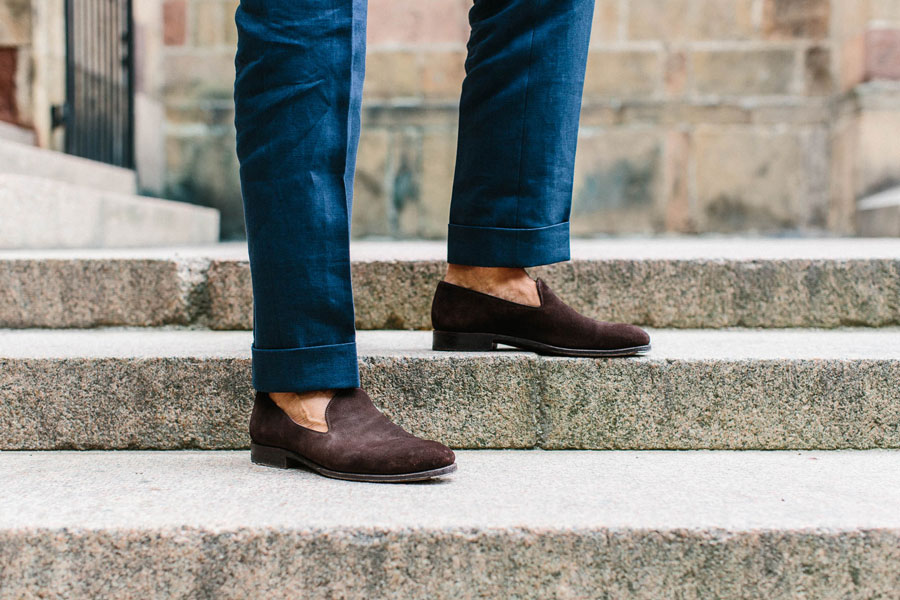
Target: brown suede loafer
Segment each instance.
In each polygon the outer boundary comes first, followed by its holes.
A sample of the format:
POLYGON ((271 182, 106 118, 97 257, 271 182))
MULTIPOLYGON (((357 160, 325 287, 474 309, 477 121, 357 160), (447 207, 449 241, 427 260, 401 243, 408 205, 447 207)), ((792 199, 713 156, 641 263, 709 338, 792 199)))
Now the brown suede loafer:
POLYGON ((426 480, 456 471, 455 456, 452 450, 437 442, 416 437, 394 424, 375 407, 367 393, 358 387, 338 391, 328 404, 325 415, 328 431, 321 432, 298 425, 264 392, 257 393, 250 421, 251 459, 254 463, 283 468, 305 467, 325 476, 340 479, 371 482, 404 482, 426 480))
POLYGON ((432 304, 433 349, 445 351, 490 351, 503 344, 550 355, 582 357, 612 357, 642 354, 650 350, 650 337, 643 329, 632 325, 598 321, 580 314, 557 297, 543 280, 539 279, 535 282, 541 302, 540 306, 524 305, 442 281, 438 285, 432 304))

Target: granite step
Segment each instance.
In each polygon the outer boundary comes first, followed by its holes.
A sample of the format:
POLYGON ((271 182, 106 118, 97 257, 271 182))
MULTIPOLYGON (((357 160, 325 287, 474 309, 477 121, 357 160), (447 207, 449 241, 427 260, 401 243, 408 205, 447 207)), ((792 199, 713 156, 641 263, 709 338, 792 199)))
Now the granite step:
MULTIPOLYGON (((384 412, 411 431, 460 448, 629 449, 849 449, 900 448, 900 328, 818 330, 651 330, 653 349, 646 357, 619 359, 577 359, 550 357, 512 350, 489 353, 431 352, 429 332, 389 331, 358 332, 361 380, 384 412)), ((0 449, 235 449, 248 447, 247 422, 251 405, 249 332, 141 328, 81 330, 0 330, 0 449)))
POLYGON ((246 452, 0 452, 0 595, 5 598, 45 597, 86 598, 391 598, 762 598, 894 598, 900 583, 900 451, 831 452, 553 452, 539 451, 458 451, 459 471, 439 482, 391 486, 327 480, 300 470, 285 471, 252 465, 246 452))
MULTIPOLYGON (((597 318, 670 328, 900 326, 900 239, 847 239, 627 238, 573 241, 573 261, 532 270, 578 309, 597 318)), ((0 328, 192 325, 224 330, 250 330, 252 297, 245 244, 235 243, 202 247, 134 250, 0 252, 0 328)), ((358 329, 429 329, 429 306, 435 285, 444 272, 445 245, 440 242, 355 242, 351 250, 358 329)))

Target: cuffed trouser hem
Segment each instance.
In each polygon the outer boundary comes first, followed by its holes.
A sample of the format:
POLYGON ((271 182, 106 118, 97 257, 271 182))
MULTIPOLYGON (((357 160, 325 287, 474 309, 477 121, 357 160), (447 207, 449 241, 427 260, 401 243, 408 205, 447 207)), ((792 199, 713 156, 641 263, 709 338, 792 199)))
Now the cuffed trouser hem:
POLYGON ((359 379, 356 344, 352 343, 285 349, 266 349, 252 348, 252 380, 254 389, 264 392, 299 392, 317 390, 351 388, 359 387, 359 379))
POLYGON ((466 226, 450 224, 448 232, 448 263, 472 266, 493 267, 528 267, 549 264, 569 260, 570 256, 569 235, 569 222, 540 228, 522 229, 466 226))

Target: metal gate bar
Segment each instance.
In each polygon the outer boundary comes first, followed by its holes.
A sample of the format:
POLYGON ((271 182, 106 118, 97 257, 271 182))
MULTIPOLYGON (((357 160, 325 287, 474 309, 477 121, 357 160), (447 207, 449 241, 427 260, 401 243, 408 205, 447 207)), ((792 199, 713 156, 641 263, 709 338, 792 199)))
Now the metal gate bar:
POLYGON ((66 0, 66 103, 63 119, 65 126, 65 148, 68 153, 119 166, 134 168, 134 87, 133 62, 132 0, 66 0))

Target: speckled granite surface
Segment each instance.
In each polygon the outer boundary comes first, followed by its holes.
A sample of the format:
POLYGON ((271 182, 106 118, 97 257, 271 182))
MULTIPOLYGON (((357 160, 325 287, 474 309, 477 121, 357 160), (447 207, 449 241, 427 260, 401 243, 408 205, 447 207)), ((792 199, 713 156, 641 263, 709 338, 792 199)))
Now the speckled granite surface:
MULTIPOLYGON (((534 275, 545 277, 563 298, 588 315, 658 327, 819 327, 900 325, 900 239, 836 239, 628 238, 572 242, 573 261, 533 270, 534 275)), ((224 244, 216 246, 154 250, 0 252, 0 327, 83 327, 109 325, 198 325, 221 329, 250 329, 251 320, 250 272, 243 244, 224 244)), ((357 327, 361 329, 429 329, 429 306, 434 287, 443 273, 444 245, 439 242, 356 242, 352 248, 357 327)))
POLYGON ((40 597, 241 598, 593 598, 598 596, 640 598, 891 598, 900 586, 900 455, 892 451, 835 452, 619 452, 468 451, 458 453, 459 471, 439 482, 395 486, 338 482, 301 471, 284 471, 251 465, 246 452, 0 452, 0 598, 40 597))
MULTIPOLYGON (((516 351, 488 353, 432 353, 428 332, 359 332, 362 382, 385 413, 410 430, 460 448, 508 448, 663 449, 900 448, 900 329, 886 328, 825 330, 651 330, 653 349, 646 357, 602 360, 549 358, 516 351)), ((242 448, 248 446, 247 421, 251 405, 249 333, 181 330, 4 330, 0 335, 0 445, 8 449, 95 448, 242 448)))

